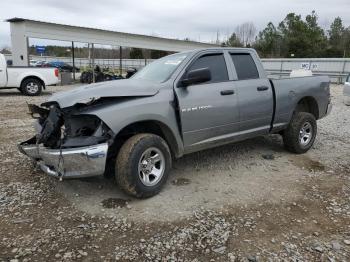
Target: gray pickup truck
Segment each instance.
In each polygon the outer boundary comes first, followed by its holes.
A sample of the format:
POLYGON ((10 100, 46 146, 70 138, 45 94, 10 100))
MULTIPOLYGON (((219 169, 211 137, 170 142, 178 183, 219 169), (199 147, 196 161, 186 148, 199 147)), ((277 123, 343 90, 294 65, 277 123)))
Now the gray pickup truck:
POLYGON ((330 110, 330 81, 327 76, 305 77, 276 80, 269 80, 256 52, 251 49, 225 48, 215 48, 179 53, 164 57, 148 65, 129 79, 82 86, 65 92, 55 94, 40 106, 28 105, 32 116, 37 119, 35 136, 19 145, 20 151, 36 161, 45 173, 60 178, 72 178, 112 174, 120 187, 128 194, 140 198, 150 197, 158 193, 166 181, 171 169, 172 159, 177 158, 189 153, 258 136, 277 133, 282 135, 286 149, 298 154, 308 151, 313 145, 317 130, 316 120, 326 116, 330 110))

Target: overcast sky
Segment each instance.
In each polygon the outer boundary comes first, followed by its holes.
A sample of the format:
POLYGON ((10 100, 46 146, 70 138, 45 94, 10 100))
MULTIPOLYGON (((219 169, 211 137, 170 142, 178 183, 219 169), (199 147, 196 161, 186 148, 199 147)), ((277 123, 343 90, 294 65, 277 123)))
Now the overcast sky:
MULTIPOLYGON (((1 0, 0 9, 0 21, 14 17, 28 18, 43 21, 113 30, 117 31, 161 36, 182 39, 186 37, 198 41, 212 41, 216 39, 216 33, 219 29, 221 38, 232 32, 237 25, 246 22, 253 22, 259 31, 270 21, 277 23, 283 19, 290 11, 304 16, 315 10, 319 17, 319 22, 322 27, 328 27, 336 16, 341 16, 345 25, 350 26, 350 0, 226 0, 146 0, 142 1, 122 0, 91 0, 1 0)), ((10 46, 10 34, 9 23, 0 22, 0 47, 10 46)), ((32 40, 30 44, 35 44, 37 40, 32 40)))

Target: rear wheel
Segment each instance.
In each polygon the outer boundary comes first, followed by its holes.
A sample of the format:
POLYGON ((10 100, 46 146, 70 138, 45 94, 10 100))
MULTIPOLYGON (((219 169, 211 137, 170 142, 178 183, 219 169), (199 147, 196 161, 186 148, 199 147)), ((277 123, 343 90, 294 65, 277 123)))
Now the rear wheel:
POLYGON ((304 112, 296 112, 293 116, 291 121, 286 130, 284 131, 283 136, 284 144, 287 150, 291 151, 291 152, 299 154, 307 152, 312 146, 315 140, 317 132, 317 123, 315 118, 312 114, 304 112))
POLYGON ((118 184, 124 192, 135 197, 144 198, 150 197, 158 194, 165 183, 168 177, 171 167, 171 156, 169 148, 166 142, 159 136, 151 134, 138 134, 128 139, 121 148, 118 154, 116 164, 116 179, 118 184))
POLYGON ((29 79, 24 80, 21 86, 21 92, 26 95, 31 96, 37 96, 41 94, 42 88, 43 87, 41 82, 37 79, 33 78, 29 78, 29 79))

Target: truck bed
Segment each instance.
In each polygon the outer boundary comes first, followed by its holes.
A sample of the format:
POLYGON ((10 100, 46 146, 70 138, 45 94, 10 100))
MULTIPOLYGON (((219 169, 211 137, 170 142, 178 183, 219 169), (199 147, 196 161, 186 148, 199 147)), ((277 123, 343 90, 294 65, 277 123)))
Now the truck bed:
POLYGON ((272 84, 274 92, 275 110, 273 122, 273 128, 275 129, 284 126, 288 124, 292 116, 293 112, 296 107, 298 103, 302 98, 313 97, 316 101, 318 105, 318 118, 321 118, 326 115, 327 108, 329 100, 329 86, 330 84, 328 76, 308 76, 306 77, 300 77, 280 79, 278 80, 274 79, 270 79, 270 83, 272 84))

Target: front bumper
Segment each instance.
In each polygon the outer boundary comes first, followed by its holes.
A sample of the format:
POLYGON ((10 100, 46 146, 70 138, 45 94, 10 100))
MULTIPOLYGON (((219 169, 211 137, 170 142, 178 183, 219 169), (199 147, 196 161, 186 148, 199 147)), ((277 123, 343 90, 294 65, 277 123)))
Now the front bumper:
POLYGON ((106 163, 108 147, 108 143, 103 143, 91 146, 63 149, 50 149, 41 145, 37 145, 30 140, 29 140, 18 145, 20 151, 24 154, 35 160, 42 171, 51 176, 62 178, 78 178, 102 175, 104 174, 106 163))

